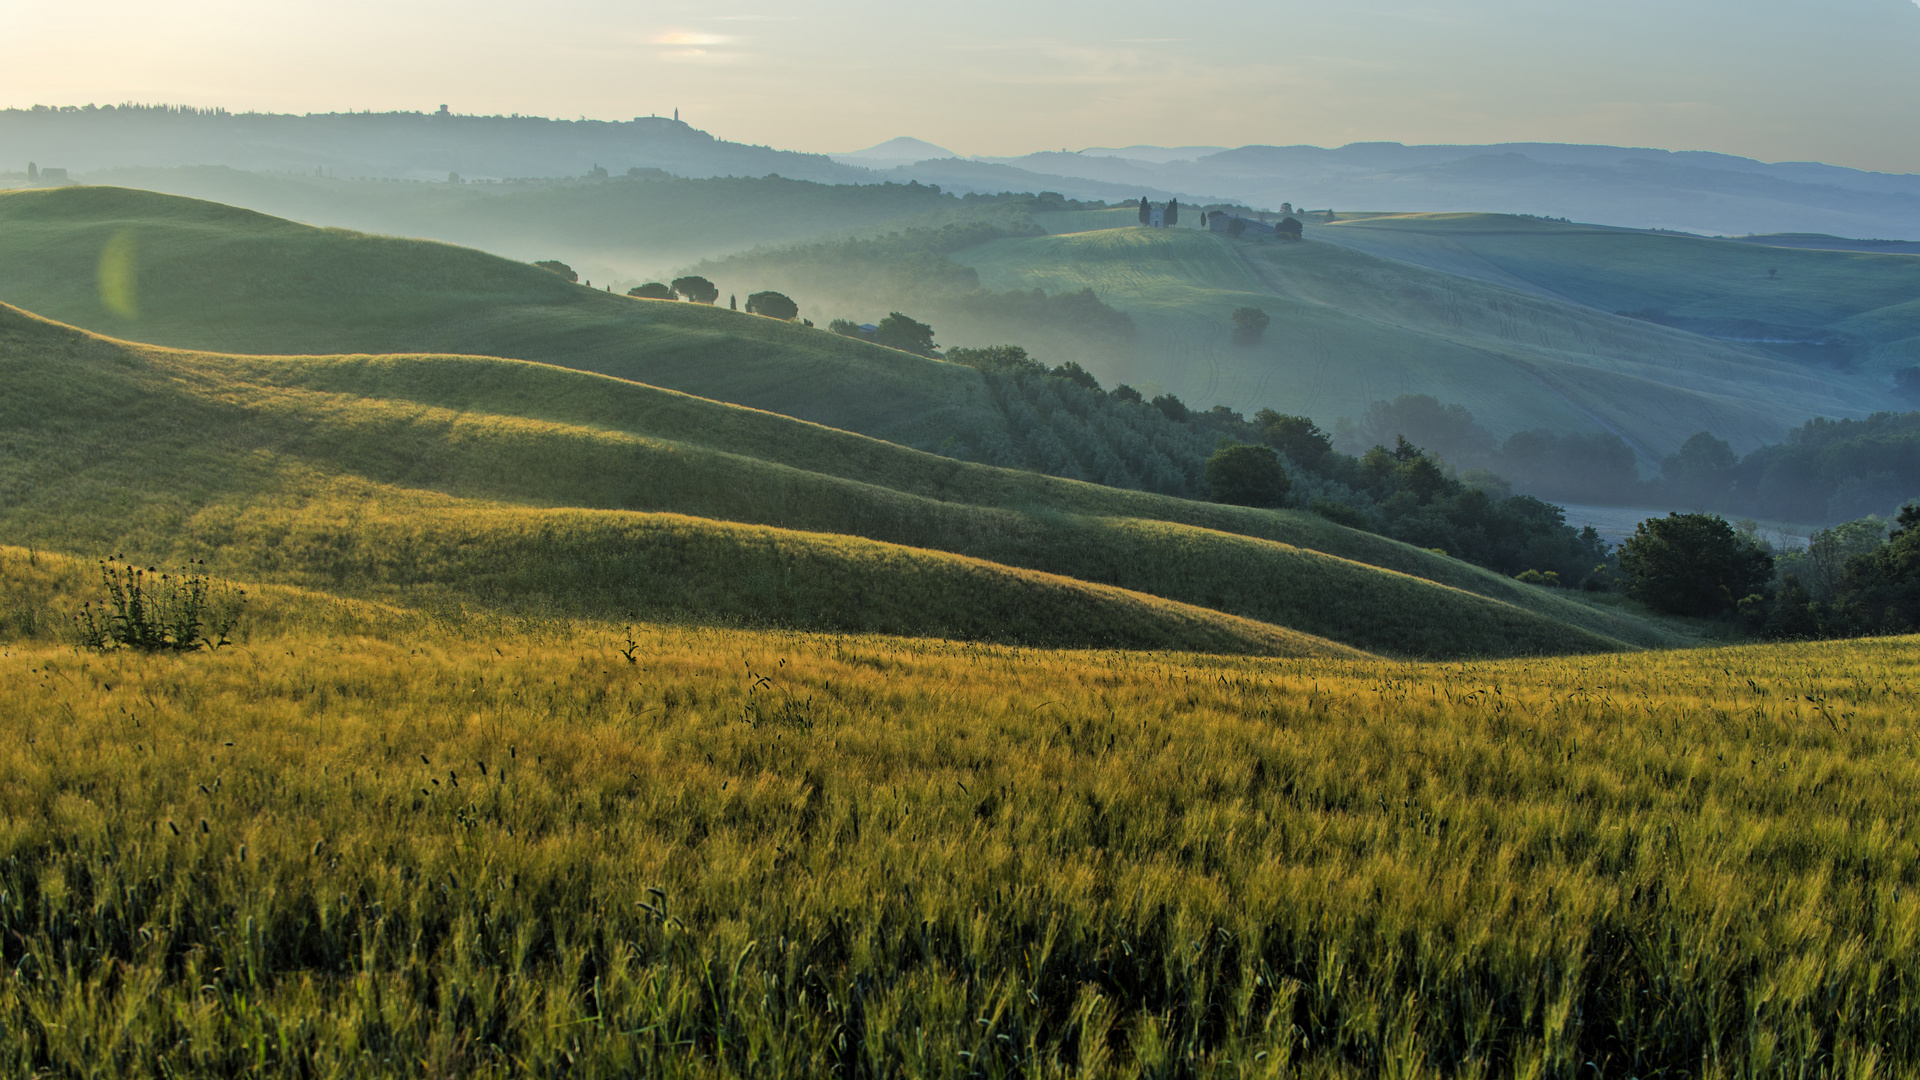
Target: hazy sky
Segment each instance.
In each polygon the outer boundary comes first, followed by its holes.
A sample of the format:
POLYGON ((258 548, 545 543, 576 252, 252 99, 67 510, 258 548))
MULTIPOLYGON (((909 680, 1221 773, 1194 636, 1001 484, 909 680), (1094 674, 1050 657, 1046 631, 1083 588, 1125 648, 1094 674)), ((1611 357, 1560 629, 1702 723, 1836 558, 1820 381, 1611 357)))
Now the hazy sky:
POLYGON ((983 0, 937 5, 861 0, 749 4, 586 0, 343 0, 295 5, 244 0, 94 0, 86 5, 0 0, 0 107, 141 101, 289 112, 410 109, 622 119, 680 108, 685 119, 722 137, 807 151, 854 150, 897 135, 915 135, 967 154, 1007 154, 1095 145, 1277 143, 1567 141, 1715 150, 1774 160, 1814 160, 1889 171, 1920 172, 1920 0, 1313 0, 1023 2, 983 0))

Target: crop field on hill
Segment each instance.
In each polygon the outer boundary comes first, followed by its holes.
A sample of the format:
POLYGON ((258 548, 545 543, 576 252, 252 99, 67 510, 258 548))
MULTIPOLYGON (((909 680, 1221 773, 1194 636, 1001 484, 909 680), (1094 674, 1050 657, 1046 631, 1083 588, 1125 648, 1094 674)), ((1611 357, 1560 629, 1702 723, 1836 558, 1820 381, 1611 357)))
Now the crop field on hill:
POLYGON ((10 1074, 66 1076, 1256 1076, 1903 1075, 1920 1068, 1920 853, 1913 836, 1920 641, 1909 639, 1516 661, 1433 664, 1046 650, 924 641, 411 610, 259 585, 234 646, 180 657, 84 653, 60 642, 60 616, 92 593, 87 563, 0 548, 0 1052, 10 1074))
POLYGON ((1126 228, 998 240, 955 254, 990 288, 1092 289, 1102 300, 1129 313, 1140 331, 1130 350, 1080 360, 1105 379, 1177 394, 1193 405, 1225 404, 1246 411, 1269 406, 1322 418, 1361 415, 1368 402, 1423 392, 1465 405, 1499 435, 1534 428, 1616 431, 1652 460, 1670 453, 1692 432, 1711 429, 1740 446, 1758 445, 1812 415, 1863 416, 1884 404, 1884 392, 1869 379, 1558 300, 1498 284, 1376 256, 1317 239, 1336 227, 1316 227, 1302 244, 1238 243, 1197 231, 1126 228), (1256 345, 1234 342, 1229 315, 1243 305, 1264 310, 1273 321, 1256 345))

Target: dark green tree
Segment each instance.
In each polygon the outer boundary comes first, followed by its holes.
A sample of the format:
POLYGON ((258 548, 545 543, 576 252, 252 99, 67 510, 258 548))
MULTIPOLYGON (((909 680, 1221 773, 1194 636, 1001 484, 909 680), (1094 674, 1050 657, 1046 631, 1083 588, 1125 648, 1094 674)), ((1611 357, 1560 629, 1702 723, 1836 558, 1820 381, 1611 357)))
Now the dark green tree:
POLYGON ((1065 379, 1083 388, 1102 393, 1102 388, 1096 377, 1075 362, 1068 361, 1052 369, 1050 374, 1055 377, 1065 379))
POLYGON ((1332 439, 1309 417, 1280 414, 1269 408, 1256 412, 1253 422, 1267 443, 1285 455, 1301 468, 1313 472, 1318 472, 1332 450, 1332 439))
POLYGON ((1167 205, 1165 214, 1164 223, 1169 228, 1174 227, 1178 221, 1178 208, 1177 199, 1170 199, 1167 205))
POLYGON ((1737 458, 1729 444, 1708 432, 1702 431, 1690 437, 1677 453, 1666 458, 1661 465, 1661 471, 1676 496, 1700 504, 1719 500, 1726 492, 1737 458))
POLYGON ((1161 412, 1167 419, 1176 423, 1184 423, 1188 421, 1191 414, 1187 406, 1174 395, 1164 395, 1153 398, 1150 404, 1161 412))
POLYGON ((1704 617, 1732 614, 1743 599, 1761 592, 1772 578, 1773 555, 1739 534, 1718 514, 1672 513, 1668 517, 1644 519, 1620 548, 1619 561, 1629 595, 1655 609, 1681 615, 1704 617))
POLYGON ((1303 236, 1303 227, 1301 222, 1292 216, 1287 216, 1276 227, 1276 235, 1281 239, 1291 241, 1300 241, 1303 236))
POLYGON ((719 296, 718 288, 706 278, 694 274, 675 279, 671 284, 671 290, 690 301, 703 304, 714 304, 719 296))
POLYGON ((930 325, 921 323, 897 311, 891 313, 877 325, 875 339, 880 345, 929 356, 935 351, 934 332, 930 325))
POLYGON ((1134 403, 1144 403, 1144 397, 1138 390, 1127 384, 1119 384, 1111 391, 1111 396, 1115 399, 1122 401, 1134 403))
POLYGON ((842 318, 837 318, 830 321, 827 328, 830 332, 844 336, 857 338, 862 336, 859 325, 850 320, 842 318))
POLYGON ((1251 307, 1240 307, 1233 311, 1231 319, 1234 325, 1233 339, 1236 344, 1249 345, 1257 343, 1270 323, 1270 317, 1262 309, 1251 307))
POLYGON ((1244 444, 1220 448, 1208 458, 1205 470, 1205 485, 1208 498, 1213 502, 1271 508, 1283 506, 1290 489, 1290 482, 1277 454, 1270 447, 1244 444))
POLYGON ((1920 501, 1903 506, 1897 518, 1898 529, 1889 534, 1888 542, 1869 553, 1852 557, 1847 566, 1847 593, 1843 599, 1859 631, 1869 633, 1910 633, 1920 628, 1920 501))
POLYGON ((542 260, 532 264, 564 278, 570 282, 578 283, 579 275, 569 266, 563 262, 556 260, 542 260))
POLYGON ((799 311, 797 304, 784 294, 773 291, 761 291, 750 295, 745 309, 750 313, 783 320, 791 320, 798 317, 799 311))
POLYGON ((677 295, 670 286, 657 282, 647 282, 628 291, 627 295, 632 297, 665 300, 677 300, 677 295))
POLYGON ((1140 200, 1138 210, 1138 219, 1140 224, 1145 225, 1150 222, 1151 213, 1149 203, 1146 197, 1143 196, 1140 200))

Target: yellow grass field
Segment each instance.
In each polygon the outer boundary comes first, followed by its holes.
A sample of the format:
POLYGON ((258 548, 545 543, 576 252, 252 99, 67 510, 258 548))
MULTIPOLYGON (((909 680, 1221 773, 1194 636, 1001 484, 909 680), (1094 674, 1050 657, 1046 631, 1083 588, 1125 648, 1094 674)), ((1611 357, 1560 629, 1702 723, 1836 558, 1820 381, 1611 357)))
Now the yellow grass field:
POLYGON ((0 557, 0 1069, 18 1076, 1900 1076, 1920 1069, 1920 847, 1913 832, 1920 714, 1920 639, 1462 663, 1236 658, 1157 652, 1052 651, 939 641, 420 612, 277 586, 257 588, 237 645, 182 657, 83 652, 61 642, 58 615, 90 593, 86 564, 7 548, 0 557))

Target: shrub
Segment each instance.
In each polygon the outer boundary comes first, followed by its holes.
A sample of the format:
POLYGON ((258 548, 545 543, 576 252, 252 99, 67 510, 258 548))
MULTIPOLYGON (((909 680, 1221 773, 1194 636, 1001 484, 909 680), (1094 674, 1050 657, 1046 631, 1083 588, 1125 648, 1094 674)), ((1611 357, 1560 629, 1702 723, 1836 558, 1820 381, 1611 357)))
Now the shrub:
POLYGON ((799 311, 796 303, 784 294, 773 291, 763 291, 750 294, 745 309, 750 313, 782 320, 791 320, 798 317, 799 311))
POLYGON ((648 282, 629 290, 627 295, 631 297, 665 300, 677 300, 677 295, 671 287, 665 284, 657 282, 648 282))
POLYGON ((1239 307, 1230 315, 1234 326, 1233 340, 1238 344, 1250 345, 1259 341, 1270 323, 1270 316, 1261 309, 1252 307, 1239 307))
POLYGON ((1543 572, 1532 568, 1515 575, 1515 579, 1523 583, 1555 588, 1560 587, 1560 578, 1558 573, 1550 570, 1543 572))
POLYGON ((81 646, 102 650, 129 648, 152 652, 166 651, 185 652, 226 644, 245 603, 245 592, 216 584, 202 572, 186 570, 173 574, 100 560, 104 599, 86 603, 74 618, 81 646))
POLYGON ((1237 505, 1272 508, 1283 505, 1290 489, 1290 482, 1276 452, 1268 446, 1238 445, 1221 448, 1211 455, 1206 463, 1205 484, 1210 501, 1237 505))
POLYGON ((859 324, 845 318, 836 318, 829 321, 827 328, 830 332, 848 337, 858 338, 862 336, 859 324))
POLYGON ((1313 499, 1308 508, 1314 513, 1334 523, 1356 529, 1371 530, 1375 527, 1373 522, 1364 512, 1348 504, 1322 495, 1313 499))
POLYGON ((544 260, 534 262, 533 265, 546 270, 564 278, 570 282, 578 283, 579 275, 569 266, 563 262, 556 260, 544 260))

